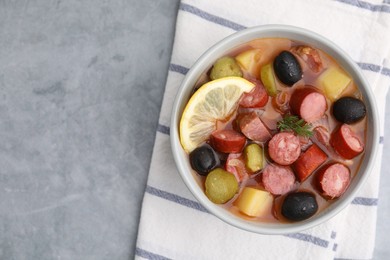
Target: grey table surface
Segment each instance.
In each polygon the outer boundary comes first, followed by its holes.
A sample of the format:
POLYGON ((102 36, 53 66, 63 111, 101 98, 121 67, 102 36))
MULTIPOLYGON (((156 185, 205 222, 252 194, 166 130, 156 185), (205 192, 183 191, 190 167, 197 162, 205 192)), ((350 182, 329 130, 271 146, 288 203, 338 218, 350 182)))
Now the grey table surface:
MULTIPOLYGON (((142 199, 147 177, 170 58, 179 0, 107 1, 100 0, 70 1, 16 1, 0 0, 0 224, 0 259, 133 259, 142 199)), ((374 259, 390 259, 390 248, 388 244, 390 203, 387 196, 390 192, 390 169, 383 160, 378 211, 377 235, 374 259)), ((386 158, 390 153, 390 133, 387 129, 384 141, 386 158)), ((390 106, 386 107, 386 129, 390 128, 390 106)))

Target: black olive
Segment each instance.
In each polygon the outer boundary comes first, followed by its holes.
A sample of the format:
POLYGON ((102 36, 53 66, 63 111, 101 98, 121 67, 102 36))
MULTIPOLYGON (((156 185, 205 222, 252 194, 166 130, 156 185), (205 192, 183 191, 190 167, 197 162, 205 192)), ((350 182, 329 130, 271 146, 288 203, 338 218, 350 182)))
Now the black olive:
POLYGON ((304 220, 312 216, 316 213, 318 209, 318 205, 316 201, 315 197, 312 193, 308 192, 297 192, 295 193, 291 193, 287 195, 283 202, 282 206, 282 210, 281 212, 283 216, 290 220, 297 221, 304 220))
POLYGON ((275 73, 279 80, 283 83, 289 86, 291 86, 301 79, 303 74, 302 75, 302 70, 300 65, 298 61, 295 56, 291 53, 287 51, 282 51, 275 59, 273 64, 275 73))
POLYGON ((214 150, 208 145, 204 145, 200 147, 199 147, 192 151, 189 155, 192 168, 196 171, 201 175, 205 176, 212 170, 217 167, 220 163, 218 156, 214 150))
POLYGON ((347 124, 354 123, 364 118, 366 113, 366 108, 364 102, 359 99, 351 97, 343 97, 334 102, 333 107, 333 114, 335 118, 339 121, 347 124))

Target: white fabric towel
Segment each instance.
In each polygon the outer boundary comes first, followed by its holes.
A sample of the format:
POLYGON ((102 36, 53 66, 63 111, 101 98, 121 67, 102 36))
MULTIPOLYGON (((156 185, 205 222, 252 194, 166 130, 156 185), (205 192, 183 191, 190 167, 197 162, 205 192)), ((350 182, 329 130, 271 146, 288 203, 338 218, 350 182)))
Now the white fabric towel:
POLYGON ((374 250, 379 180, 383 144, 385 100, 390 83, 390 0, 372 0, 260 0, 235 1, 231 0, 182 0, 178 12, 175 40, 156 137, 148 181, 144 197, 135 258, 142 259, 370 259, 374 250), (204 51, 228 35, 245 28, 264 24, 286 24, 302 27, 318 33, 333 41, 349 54, 357 63, 372 86, 376 98, 381 120, 380 125, 381 144, 375 167, 367 182, 350 205, 329 221, 311 229, 295 234, 274 236, 257 234, 241 230, 227 224, 204 210, 194 198, 181 179, 174 163, 169 140, 169 128, 172 105, 179 86, 187 71, 204 51))

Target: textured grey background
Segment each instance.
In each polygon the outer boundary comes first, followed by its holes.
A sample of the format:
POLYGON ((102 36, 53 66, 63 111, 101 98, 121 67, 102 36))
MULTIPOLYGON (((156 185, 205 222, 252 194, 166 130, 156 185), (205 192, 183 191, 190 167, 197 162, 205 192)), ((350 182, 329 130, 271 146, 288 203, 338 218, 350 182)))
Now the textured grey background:
MULTIPOLYGON (((71 1, 16 1, 0 0, 0 259, 133 259, 142 196, 146 182, 173 40, 178 0, 107 1, 99 0, 71 1)), ((384 167, 381 179, 377 238, 375 259, 390 259, 390 250, 386 236, 390 230, 387 216, 390 212, 390 184, 389 167, 384 167)), ((386 157, 390 154, 390 139, 385 137, 386 157)), ((386 123, 388 129, 390 125, 390 110, 387 106, 386 123)))

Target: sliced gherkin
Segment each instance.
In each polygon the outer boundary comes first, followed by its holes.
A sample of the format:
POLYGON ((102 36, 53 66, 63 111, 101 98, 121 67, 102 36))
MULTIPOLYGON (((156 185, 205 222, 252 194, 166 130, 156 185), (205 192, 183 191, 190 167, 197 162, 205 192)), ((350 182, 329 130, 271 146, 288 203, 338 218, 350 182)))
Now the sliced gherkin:
POLYGON ((226 56, 217 60, 214 64, 211 70, 210 74, 210 78, 213 80, 221 78, 233 76, 242 77, 242 72, 239 66, 233 57, 226 56))
POLYGON ((278 93, 273 69, 272 64, 266 64, 268 65, 264 65, 261 69, 261 73, 260 77, 263 84, 269 96, 275 97, 277 94, 278 93))
POLYGON ((207 197, 213 202, 217 204, 223 204, 233 198, 238 191, 238 182, 233 174, 224 170, 219 168, 213 170, 207 175, 205 183, 205 192, 207 197))
POLYGON ((245 162, 246 168, 252 172, 252 173, 261 170, 264 166, 264 155, 263 150, 261 146, 255 143, 254 143, 247 145, 244 150, 245 162))

